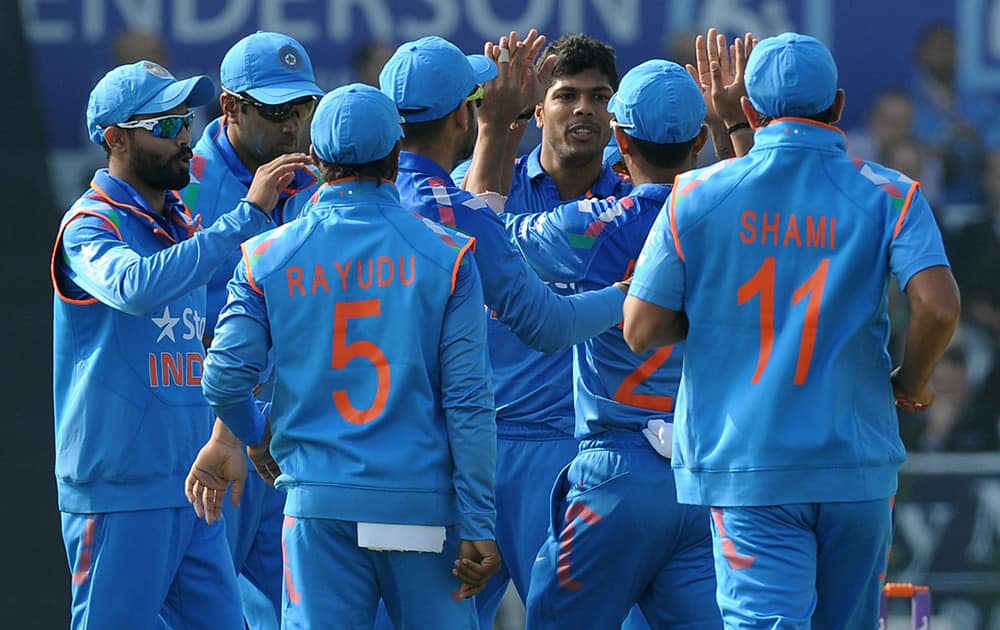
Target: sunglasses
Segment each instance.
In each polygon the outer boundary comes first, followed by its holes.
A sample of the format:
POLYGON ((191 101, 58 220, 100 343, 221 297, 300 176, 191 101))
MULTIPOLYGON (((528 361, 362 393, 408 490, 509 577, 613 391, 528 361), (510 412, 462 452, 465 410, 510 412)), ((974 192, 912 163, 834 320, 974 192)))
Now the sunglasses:
POLYGON ((262 103, 248 96, 227 91, 226 93, 232 96, 242 103, 246 104, 254 108, 263 119, 273 122, 283 122, 289 120, 292 116, 297 114, 300 120, 306 120, 314 113, 318 99, 314 96, 308 96, 284 103, 273 105, 262 103))
POLYGON ((477 84, 474 88, 472 93, 465 99, 467 102, 471 102, 475 104, 477 108, 481 106, 484 95, 484 84, 477 84))
POLYGON ((183 115, 169 115, 140 120, 126 122, 115 125, 120 128, 129 129, 142 128, 150 132, 154 137, 166 139, 175 139, 184 129, 189 130, 194 116, 193 111, 183 115))

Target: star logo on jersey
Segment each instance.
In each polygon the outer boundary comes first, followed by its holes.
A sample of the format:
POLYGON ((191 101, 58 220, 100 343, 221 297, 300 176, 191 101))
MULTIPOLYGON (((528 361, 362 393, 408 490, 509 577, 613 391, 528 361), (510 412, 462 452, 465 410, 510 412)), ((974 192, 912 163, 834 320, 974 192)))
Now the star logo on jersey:
POLYGON ((164 337, 168 337, 171 342, 176 342, 174 328, 180 320, 180 318, 171 316, 169 306, 165 306, 162 316, 152 318, 153 323, 161 329, 155 342, 159 343, 164 337))

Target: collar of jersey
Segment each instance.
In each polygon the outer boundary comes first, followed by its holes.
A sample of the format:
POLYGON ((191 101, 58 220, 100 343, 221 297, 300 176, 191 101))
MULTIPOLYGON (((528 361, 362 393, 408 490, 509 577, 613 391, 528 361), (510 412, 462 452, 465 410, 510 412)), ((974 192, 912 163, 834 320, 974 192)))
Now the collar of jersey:
POLYGON ((406 151, 400 151, 399 166, 400 171, 410 171, 433 177, 442 179, 449 186, 454 186, 450 173, 433 160, 420 154, 406 151))
POLYGON ((836 127, 807 119, 791 117, 787 117, 774 120, 756 132, 752 151, 785 145, 805 146, 838 151, 846 152, 847 146, 846 135, 836 127))
POLYGON ((647 183, 633 188, 630 192, 628 196, 645 200, 661 205, 665 202, 669 195, 672 188, 672 184, 647 183))
POLYGON ((374 179, 368 178, 348 177, 325 183, 318 189, 315 204, 323 203, 336 204, 346 203, 377 202, 400 204, 399 191, 391 180, 382 180, 380 184, 374 179))
MULTIPOLYGON (((97 189, 118 204, 130 207, 139 215, 152 219, 163 226, 168 224, 160 215, 152 210, 138 191, 128 183, 109 174, 108 169, 100 169, 94 174, 93 183, 97 185, 97 189)), ((167 215, 180 211, 181 205, 177 197, 171 190, 165 193, 165 209, 167 215)))
MULTIPOLYGON (((616 194, 616 185, 623 180, 621 176, 612 169, 610 165, 604 164, 599 179, 591 186, 587 197, 594 197, 605 198, 616 194)), ((551 178, 542 166, 540 161, 541 145, 539 143, 526 157, 526 172, 531 181, 542 177, 551 178)))

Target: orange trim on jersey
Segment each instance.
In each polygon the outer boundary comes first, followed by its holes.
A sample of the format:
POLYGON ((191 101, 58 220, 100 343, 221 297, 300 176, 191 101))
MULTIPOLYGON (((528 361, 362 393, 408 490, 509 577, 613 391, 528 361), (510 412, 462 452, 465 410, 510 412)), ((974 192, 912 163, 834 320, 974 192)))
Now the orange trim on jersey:
POLYGON ((902 227, 916 191, 919 187, 919 182, 913 182, 908 192, 900 211, 900 215, 897 221, 893 234, 893 239, 895 239, 899 233, 902 227))
MULTIPOLYGON (((93 181, 90 184, 93 189, 97 191, 105 202, 117 207, 127 209, 151 222, 155 227, 156 223, 154 218, 144 212, 135 206, 114 200, 93 181)), ((153 228, 153 233, 161 236, 165 236, 171 243, 176 244, 177 242, 174 238, 165 231, 159 228, 153 228)))
MULTIPOLYGON (((678 195, 672 193, 670 196, 669 215, 671 227, 671 233, 678 255, 682 261, 686 263, 686 260, 682 250, 676 225, 675 210, 676 199, 678 195)), ((681 177, 678 175, 674 185, 674 190, 678 190, 678 184, 681 177)))
POLYGON ((243 254, 243 258, 247 273, 248 282, 253 290, 262 296, 264 296, 264 292, 258 287, 253 277, 251 265, 249 259, 249 253, 246 248, 246 241, 240 245, 243 254))
POLYGON ((846 138, 846 134, 840 129, 832 125, 807 118, 789 116, 787 117, 783 117, 772 119, 770 123, 785 121, 807 124, 816 126, 837 132, 846 138))
POLYGON ((453 293, 457 284, 457 275, 465 254, 469 251, 475 251, 475 238, 469 238, 468 242, 461 248, 455 262, 452 273, 451 288, 451 293, 453 293))
POLYGON ((71 298, 63 294, 59 286, 56 275, 56 269, 57 255, 61 248, 62 238, 65 230, 71 222, 80 217, 86 215, 96 217, 102 220, 108 224, 119 240, 124 240, 118 228, 111 220, 99 213, 83 210, 78 212, 71 217, 61 226, 54 245, 50 263, 50 275, 54 290, 58 298, 67 303, 79 305, 88 305, 97 303, 99 300, 95 298, 91 298, 82 300, 71 298))

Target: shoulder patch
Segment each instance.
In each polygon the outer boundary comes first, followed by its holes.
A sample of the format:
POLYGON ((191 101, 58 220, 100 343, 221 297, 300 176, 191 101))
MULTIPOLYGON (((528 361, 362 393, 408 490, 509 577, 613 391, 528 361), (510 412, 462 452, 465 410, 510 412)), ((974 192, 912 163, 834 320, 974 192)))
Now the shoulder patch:
POLYGON ((677 196, 679 201, 717 173, 726 168, 735 158, 725 159, 706 167, 686 172, 678 176, 672 192, 672 196, 677 196))
POLYGON ((890 197, 893 206, 898 212, 903 209, 909 191, 912 187, 917 182, 904 174, 884 166, 859 159, 853 159, 852 161, 858 169, 861 175, 880 188, 890 197))
POLYGON ((246 256, 247 264, 254 268, 258 264, 264 255, 275 243, 284 231, 294 224, 290 222, 282 225, 274 229, 248 239, 243 245, 246 256))

